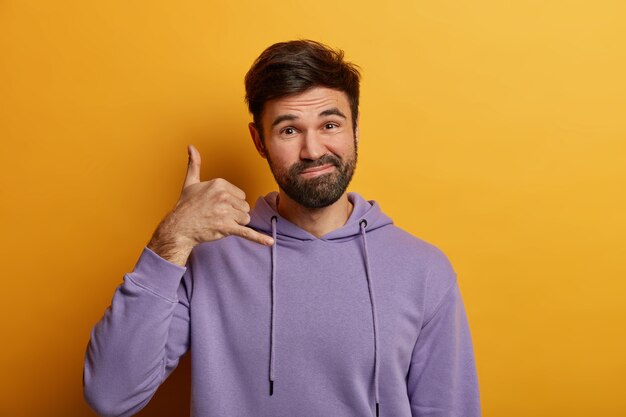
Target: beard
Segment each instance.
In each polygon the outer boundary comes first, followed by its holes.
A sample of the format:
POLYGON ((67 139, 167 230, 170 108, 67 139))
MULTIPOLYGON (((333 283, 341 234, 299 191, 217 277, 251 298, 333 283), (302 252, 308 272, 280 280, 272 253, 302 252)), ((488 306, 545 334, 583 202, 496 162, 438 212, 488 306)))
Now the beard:
POLYGON ((267 159, 271 170, 278 185, 290 198, 302 206, 310 209, 323 208, 336 202, 345 192, 351 180, 355 170, 357 159, 357 148, 355 143, 353 155, 344 161, 333 154, 326 154, 316 160, 305 160, 294 163, 288 170, 281 170, 275 167, 269 155, 267 159), (300 176, 301 171, 328 164, 335 166, 334 171, 307 179, 300 176))

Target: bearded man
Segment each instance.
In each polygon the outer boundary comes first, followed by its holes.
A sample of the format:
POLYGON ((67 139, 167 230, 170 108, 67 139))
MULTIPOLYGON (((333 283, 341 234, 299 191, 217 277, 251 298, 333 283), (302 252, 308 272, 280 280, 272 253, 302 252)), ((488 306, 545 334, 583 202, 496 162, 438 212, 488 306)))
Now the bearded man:
POLYGON ((253 120, 248 126, 255 147, 268 164, 279 190, 258 199, 251 211, 242 190, 222 179, 200 181, 200 153, 190 144, 186 179, 179 201, 158 226, 133 269, 116 290, 110 307, 94 328, 86 354, 84 372, 84 394, 90 405, 104 416, 130 416, 144 407, 186 352, 191 351, 193 417, 234 416, 292 417, 301 416, 475 417, 480 415, 479 393, 471 336, 455 272, 443 251, 393 225, 377 203, 346 191, 357 164, 359 84, 360 74, 356 66, 344 60, 343 53, 311 40, 299 40, 272 45, 259 56, 245 77, 246 98, 253 120))

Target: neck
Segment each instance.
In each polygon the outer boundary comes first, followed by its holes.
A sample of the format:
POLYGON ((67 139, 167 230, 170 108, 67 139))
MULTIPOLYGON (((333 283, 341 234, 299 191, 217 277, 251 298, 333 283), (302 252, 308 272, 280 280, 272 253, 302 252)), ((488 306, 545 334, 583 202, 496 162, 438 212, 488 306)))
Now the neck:
POLYGON ((345 193, 334 203, 328 206, 320 208, 312 209, 304 207, 293 200, 280 189, 277 201, 277 212, 284 218, 306 231, 319 238, 345 225, 353 209, 353 205, 348 198, 347 193, 345 193))

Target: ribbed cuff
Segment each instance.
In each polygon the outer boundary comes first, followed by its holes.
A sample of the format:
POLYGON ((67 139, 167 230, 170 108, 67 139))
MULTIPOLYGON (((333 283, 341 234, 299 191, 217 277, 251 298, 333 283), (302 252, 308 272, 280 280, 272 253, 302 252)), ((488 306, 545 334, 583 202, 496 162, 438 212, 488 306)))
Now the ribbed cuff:
POLYGON ((139 285, 144 287, 165 298, 172 300, 177 300, 177 291, 183 276, 187 268, 168 261, 161 257, 146 246, 143 250, 132 272, 128 274, 133 281, 139 285))

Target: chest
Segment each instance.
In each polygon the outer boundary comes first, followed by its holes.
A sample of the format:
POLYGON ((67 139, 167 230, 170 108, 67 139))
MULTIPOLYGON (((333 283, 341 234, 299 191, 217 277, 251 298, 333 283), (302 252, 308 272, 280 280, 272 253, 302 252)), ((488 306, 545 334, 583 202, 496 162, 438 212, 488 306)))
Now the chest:
POLYGON ((337 249, 336 245, 312 245, 307 251, 300 248, 278 247, 276 262, 272 264, 271 252, 252 252, 243 257, 240 251, 237 256, 224 253, 214 259, 207 259, 204 270, 194 272, 194 288, 191 303, 191 319, 192 333, 212 334, 212 338, 203 338, 203 350, 238 352, 240 358, 264 358, 269 351, 273 324, 275 351, 280 353, 280 365, 285 373, 295 369, 348 369, 368 374, 374 359, 374 334, 373 311, 375 307, 377 320, 381 361, 395 361, 397 366, 408 368, 412 349, 417 336, 420 320, 420 287, 414 285, 416 271, 388 272, 387 264, 398 261, 380 253, 370 255, 370 275, 367 274, 363 250, 357 241, 337 249))

